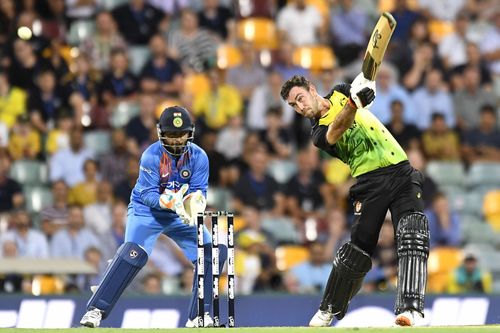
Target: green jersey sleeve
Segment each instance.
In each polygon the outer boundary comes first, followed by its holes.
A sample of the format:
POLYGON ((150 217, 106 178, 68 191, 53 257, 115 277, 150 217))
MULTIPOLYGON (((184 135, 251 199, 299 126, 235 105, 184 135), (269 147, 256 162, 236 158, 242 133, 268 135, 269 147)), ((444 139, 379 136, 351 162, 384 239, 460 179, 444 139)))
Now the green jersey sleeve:
POLYGON ((381 122, 367 109, 358 109, 352 126, 346 130, 339 140, 333 145, 329 145, 326 139, 326 133, 329 125, 341 111, 346 103, 348 98, 348 90, 344 85, 336 86, 328 96, 331 106, 328 112, 318 120, 312 122, 312 140, 315 145, 329 154, 340 159, 349 166, 353 177, 357 177, 368 172, 384 167, 397 164, 407 159, 406 153, 399 144, 381 122))

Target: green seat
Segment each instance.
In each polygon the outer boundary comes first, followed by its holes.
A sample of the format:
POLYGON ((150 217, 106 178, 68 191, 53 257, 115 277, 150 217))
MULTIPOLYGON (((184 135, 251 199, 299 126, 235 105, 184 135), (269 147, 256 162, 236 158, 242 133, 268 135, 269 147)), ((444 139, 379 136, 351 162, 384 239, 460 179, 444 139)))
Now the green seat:
POLYGON ((231 194, 228 190, 221 188, 210 186, 207 191, 207 205, 211 207, 215 210, 226 211, 230 209, 230 204, 231 194))
POLYGON ((128 102, 120 102, 113 110, 110 119, 110 125, 114 128, 121 128, 127 125, 131 118, 136 117, 139 113, 139 108, 136 103, 128 102))
POLYGON ((139 75, 142 69, 149 59, 151 54, 149 47, 145 46, 131 46, 128 51, 129 68, 131 72, 135 75, 139 75))
POLYGON ((96 29, 95 25, 95 21, 85 20, 77 20, 72 23, 70 27, 69 33, 67 38, 70 45, 78 46, 86 39, 93 35, 96 29))
POLYGON ((114 9, 114 8, 126 3, 128 3, 128 0, 100 0, 100 5, 101 5, 103 9, 110 11, 114 9))
POLYGON ((474 163, 470 168, 467 177, 469 186, 474 188, 479 187, 489 187, 491 188, 500 186, 500 163, 474 163))
POLYGON ((39 185, 48 183, 48 168, 46 164, 42 162, 29 160, 19 160, 14 162, 11 166, 10 173, 10 177, 18 182, 23 185, 39 185))
POLYGON ((93 151, 96 155, 96 156, 107 153, 111 151, 111 133, 107 131, 99 130, 88 132, 84 134, 84 141, 85 147, 93 151))
POLYGON ((53 197, 51 189, 49 187, 41 186, 24 186, 23 190, 26 202, 26 208, 28 212, 33 213, 39 213, 43 208, 52 204, 53 202, 53 197))
POLYGON ((465 183, 465 173, 464 166, 459 162, 443 162, 433 161, 428 163, 426 169, 426 173, 436 182, 441 186, 463 186, 465 183))
POLYGON ((483 200, 484 195, 482 192, 474 191, 466 194, 464 198, 462 209, 460 211, 461 213, 474 215, 479 216, 483 215, 482 214, 483 200))
POLYGON ((296 244, 300 243, 300 237, 299 233, 296 229, 294 224, 292 220, 284 217, 280 218, 262 218, 262 229, 270 233, 279 244, 296 244))
POLYGON ((282 184, 286 183, 289 179, 297 173, 297 166, 294 161, 284 160, 274 160, 269 163, 267 171, 269 175, 273 177, 278 183, 282 184))
POLYGON ((498 238, 497 236, 489 224, 486 223, 474 216, 467 215, 462 217, 460 225, 462 235, 462 239, 465 244, 472 243, 478 243, 489 244, 494 245, 498 243, 498 238))

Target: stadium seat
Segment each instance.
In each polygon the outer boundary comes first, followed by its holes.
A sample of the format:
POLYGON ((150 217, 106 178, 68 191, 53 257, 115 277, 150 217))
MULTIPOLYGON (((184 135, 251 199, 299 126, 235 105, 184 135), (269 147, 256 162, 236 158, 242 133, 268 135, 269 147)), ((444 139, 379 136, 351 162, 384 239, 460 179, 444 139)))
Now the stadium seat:
POLYGON ((123 4, 128 3, 128 0, 100 0, 100 6, 104 9, 109 11, 123 4))
POLYGON ((479 187, 488 188, 488 187, 493 188, 500 186, 500 163, 475 163, 471 165, 471 166, 467 175, 468 183, 469 186, 475 188, 479 187))
POLYGON ((465 178, 465 170, 463 164, 459 162, 444 162, 432 161, 427 164, 426 173, 436 182, 441 186, 463 186, 465 178))
POLYGON ((487 222, 489 223, 496 232, 500 232, 500 189, 495 191, 491 191, 486 194, 483 201, 483 212, 487 222))
POLYGON ((270 233, 276 241, 280 244, 295 244, 299 243, 300 237, 299 233, 295 228, 295 226, 292 220, 284 217, 280 218, 274 218, 268 217, 262 219, 262 229, 270 233))
POLYGON ((68 36, 68 44, 75 46, 79 46, 81 42, 85 40, 95 32, 95 21, 87 20, 77 20, 71 24, 68 36))
POLYGON ((276 260, 277 268, 282 271, 286 271, 294 266, 303 262, 309 259, 310 255, 309 251, 306 247, 298 245, 283 245, 277 247, 275 251, 276 260))
POLYGON ((229 191, 225 189, 212 186, 210 186, 207 191, 207 205, 211 207, 215 210, 220 210, 224 211, 229 209, 229 204, 231 195, 229 191))
POLYGON ((96 156, 102 155, 111 151, 111 134, 109 131, 99 130, 95 130, 97 131, 92 131, 84 133, 84 141, 85 147, 93 151, 96 156))
POLYGON ((148 46, 131 46, 128 50, 129 69, 134 75, 138 75, 141 73, 142 69, 149 59, 151 54, 148 46))
POLYGON ((64 281, 59 277, 52 275, 34 275, 32 282, 32 294, 36 296, 42 295, 53 294, 60 294, 64 293, 64 281))
POLYGON ((184 92, 189 96, 196 96, 205 92, 209 91, 210 87, 210 83, 208 78, 205 74, 201 73, 192 73, 186 75, 184 79, 184 92))
POLYGON ((431 20, 428 24, 428 28, 431 39, 434 43, 438 43, 445 37, 450 34, 454 32, 454 29, 453 22, 446 21, 440 20, 431 20))
POLYGON ((456 268, 461 264, 462 258, 462 250, 458 248, 446 247, 438 247, 430 250, 428 262, 428 281, 427 288, 428 292, 440 293, 445 291, 449 275, 456 268))
POLYGON ((128 102, 120 102, 113 110, 110 119, 110 125, 114 128, 120 128, 124 126, 128 123, 130 119, 139 114, 139 108, 136 103, 128 102))
POLYGON ((16 160, 11 166, 10 173, 10 177, 18 182, 23 185, 42 185, 48 183, 48 168, 46 164, 42 162, 29 160, 16 160))
POLYGON ((49 187, 41 186, 23 186, 23 191, 25 198, 27 211, 31 213, 38 213, 45 207, 51 205, 53 201, 53 197, 51 189, 49 187))
POLYGON ((236 66, 240 64, 242 59, 241 53, 239 49, 233 45, 227 44, 220 44, 217 49, 217 66, 221 69, 228 69, 236 66))
POLYGON ((276 26, 273 20, 266 18, 247 18, 237 22, 237 34, 240 39, 252 42, 254 47, 257 49, 276 49, 278 45, 278 35, 276 26))
POLYGON ((333 52, 331 48, 327 46, 305 46, 301 47, 297 47, 294 51, 293 56, 293 63, 298 66, 308 69, 314 72, 317 72, 323 70, 332 69, 335 65, 335 57, 333 52))
POLYGON ((182 104, 180 100, 173 98, 167 97, 163 97, 160 103, 156 106, 155 113, 156 118, 159 119, 161 115, 161 114, 165 109, 165 108, 182 104))
POLYGON ((297 173, 297 166, 295 162, 287 160, 281 160, 277 159, 270 162, 268 166, 268 174, 275 179, 278 183, 282 184, 286 183, 289 179, 297 173))
POLYGON ((482 212, 483 202, 483 193, 482 193, 478 191, 473 191, 466 194, 461 212, 465 214, 470 214, 478 216, 481 216, 482 212))
POLYGON ((472 215, 463 215, 460 222, 460 227, 462 236, 462 240, 465 244, 470 243, 479 243, 495 245, 499 244, 499 235, 494 232, 490 224, 486 223, 472 215))

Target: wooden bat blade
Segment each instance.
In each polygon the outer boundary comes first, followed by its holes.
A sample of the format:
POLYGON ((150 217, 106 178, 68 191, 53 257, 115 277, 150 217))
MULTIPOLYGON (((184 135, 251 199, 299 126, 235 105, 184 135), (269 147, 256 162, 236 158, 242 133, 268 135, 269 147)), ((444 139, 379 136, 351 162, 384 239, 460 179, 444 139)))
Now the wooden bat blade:
POLYGON ((396 21, 390 13, 384 12, 379 19, 371 35, 365 55, 363 62, 362 69, 365 78, 371 80, 375 80, 378 69, 383 59, 386 50, 393 32, 396 27, 396 21))

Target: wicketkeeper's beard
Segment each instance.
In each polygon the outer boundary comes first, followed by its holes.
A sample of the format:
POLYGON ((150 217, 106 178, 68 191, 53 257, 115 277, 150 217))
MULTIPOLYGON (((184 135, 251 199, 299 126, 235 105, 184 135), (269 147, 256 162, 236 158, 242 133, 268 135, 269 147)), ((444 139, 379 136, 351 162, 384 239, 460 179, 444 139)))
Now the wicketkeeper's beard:
POLYGON ((185 153, 190 142, 186 140, 187 141, 183 144, 178 144, 170 145, 164 142, 163 140, 162 143, 163 146, 171 155, 176 156, 180 156, 185 153))

